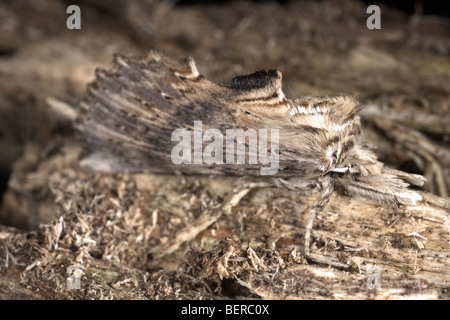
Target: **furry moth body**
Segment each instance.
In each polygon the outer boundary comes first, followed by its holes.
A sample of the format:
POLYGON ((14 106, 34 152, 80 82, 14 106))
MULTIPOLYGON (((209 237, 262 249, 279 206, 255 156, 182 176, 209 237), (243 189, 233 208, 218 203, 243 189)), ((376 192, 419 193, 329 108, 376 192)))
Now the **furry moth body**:
MULTIPOLYGON (((350 96, 304 97, 293 100, 287 99, 281 88, 281 72, 274 70, 257 72, 249 75, 235 77, 229 86, 219 85, 205 79, 198 71, 192 58, 174 59, 154 49, 150 49, 141 57, 116 56, 108 69, 97 69, 95 81, 88 86, 87 93, 80 105, 82 111, 77 126, 82 133, 91 153, 84 161, 85 165, 94 169, 104 171, 146 172, 171 174, 180 173, 189 175, 208 174, 219 174, 243 176, 260 176, 261 164, 185 164, 175 165, 170 158, 174 143, 171 139, 173 131, 180 128, 193 128, 194 121, 201 121, 204 130, 214 128, 224 131, 228 129, 276 129, 279 134, 279 168, 275 175, 266 178, 281 187, 296 190, 301 194, 321 192, 311 209, 311 218, 308 222, 305 239, 305 253, 309 252, 310 233, 316 216, 326 204, 332 191, 337 188, 350 195, 361 196, 390 204, 412 204, 421 199, 419 194, 407 188, 409 184, 422 185, 425 179, 421 176, 406 173, 384 167, 367 145, 363 143, 358 113, 362 107, 350 96)), ((252 150, 246 148, 246 158, 252 157, 252 150)))

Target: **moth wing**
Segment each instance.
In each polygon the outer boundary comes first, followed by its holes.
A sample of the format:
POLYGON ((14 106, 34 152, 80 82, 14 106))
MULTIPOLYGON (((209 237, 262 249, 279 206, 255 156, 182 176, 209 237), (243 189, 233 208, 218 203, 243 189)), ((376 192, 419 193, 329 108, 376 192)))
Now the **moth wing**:
MULTIPOLYGON (((292 101, 286 98, 282 90, 281 73, 275 70, 259 71, 249 75, 235 77, 229 86, 217 85, 203 78, 192 59, 176 59, 169 57, 154 49, 150 49, 143 57, 128 57, 117 55, 108 69, 97 69, 95 81, 88 86, 87 93, 81 105, 83 111, 78 125, 92 154, 85 159, 84 164, 97 170, 138 172, 204 174, 260 175, 262 167, 272 166, 272 160, 276 160, 278 167, 272 174, 278 177, 301 177, 306 180, 314 180, 333 167, 327 154, 330 143, 346 142, 353 143, 352 133, 329 128, 331 123, 340 125, 353 120, 358 110, 356 103, 349 103, 349 98, 344 97, 326 98, 306 98, 292 101), (193 133, 195 121, 201 121, 203 133, 209 129, 219 129, 224 136, 227 129, 254 130, 260 143, 261 133, 266 134, 267 150, 262 158, 259 148, 249 148, 250 138, 245 137, 245 163, 228 162, 231 151, 235 153, 234 147, 228 149, 226 141, 222 145, 223 164, 185 163, 174 165, 171 156, 176 142, 172 141, 172 133, 179 128, 193 133), (257 163, 250 163, 249 159, 257 159, 257 163), (266 165, 261 164, 261 159, 265 159, 266 165), (280 136, 273 135, 277 129, 280 136), (277 138, 277 144, 271 144, 277 138), (276 154, 278 158, 270 158, 276 154)), ((194 154, 194 140, 192 136, 190 154, 194 154)))
POLYGON ((211 125, 227 123, 229 119, 220 100, 213 98, 223 92, 223 88, 203 78, 198 71, 192 58, 176 59, 167 56, 155 49, 149 49, 144 56, 132 57, 117 55, 108 69, 96 69, 96 79, 88 85, 86 96, 81 103, 81 116, 78 120, 77 126, 86 141, 89 150, 92 154, 85 159, 84 164, 100 171, 114 171, 174 173, 178 168, 173 165, 170 156, 174 144, 171 140, 172 132, 180 127, 191 131, 194 121, 202 121, 204 129, 211 125))
MULTIPOLYGON (((245 137, 245 163, 234 164, 227 161, 230 154, 234 157, 237 152, 234 148, 228 148, 225 139, 222 145, 223 164, 186 164, 174 165, 171 158, 172 150, 176 142, 172 141, 172 133, 179 128, 194 132, 194 121, 201 121, 203 133, 209 129, 218 129, 225 137, 227 129, 241 130, 248 135, 248 129, 254 130, 258 136, 260 129, 280 128, 286 124, 286 115, 288 111, 288 102, 281 89, 281 73, 275 70, 259 71, 249 75, 235 77, 229 86, 215 84, 205 79, 198 71, 192 58, 176 59, 167 56, 155 49, 150 49, 143 57, 129 57, 116 55, 109 68, 96 70, 96 79, 88 86, 86 96, 81 103, 82 115, 78 122, 78 127, 84 138, 91 154, 81 163, 98 171, 119 171, 136 172, 204 174, 261 175, 261 163, 249 163, 249 159, 260 159, 261 154, 254 148, 249 148, 250 138, 245 137)), ((285 176, 292 176, 297 174, 295 166, 284 165, 285 171, 277 171, 285 176)), ((271 156, 271 134, 267 131, 268 149, 266 155, 271 156)), ((289 163, 293 162, 298 163, 294 152, 289 163)), ((194 153, 194 143, 192 138, 192 154, 194 153)))

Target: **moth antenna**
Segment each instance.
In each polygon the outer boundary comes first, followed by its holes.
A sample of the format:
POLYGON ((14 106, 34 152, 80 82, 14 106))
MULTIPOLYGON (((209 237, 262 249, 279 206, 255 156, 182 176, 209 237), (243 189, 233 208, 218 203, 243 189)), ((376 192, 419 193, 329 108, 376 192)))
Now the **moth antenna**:
POLYGON ((295 99, 295 95, 289 85, 288 84, 288 89, 294 99, 295 99))

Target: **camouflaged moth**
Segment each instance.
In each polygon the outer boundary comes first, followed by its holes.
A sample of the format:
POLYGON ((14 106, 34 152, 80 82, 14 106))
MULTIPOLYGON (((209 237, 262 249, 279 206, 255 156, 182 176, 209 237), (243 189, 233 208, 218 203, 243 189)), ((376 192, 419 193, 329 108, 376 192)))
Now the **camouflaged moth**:
MULTIPOLYGON (((391 204, 413 204, 422 198, 419 194, 407 188, 409 184, 420 186, 425 180, 422 176, 406 173, 388 168, 378 161, 374 152, 363 142, 359 116, 361 105, 349 96, 303 97, 292 100, 287 98, 281 88, 281 74, 278 70, 259 71, 249 75, 235 77, 229 85, 219 85, 205 79, 198 71, 192 58, 178 59, 169 57, 155 49, 149 49, 144 56, 136 57, 116 56, 108 69, 97 69, 95 81, 88 86, 86 97, 81 102, 82 115, 77 123, 92 153, 82 162, 91 168, 104 171, 145 172, 170 174, 179 173, 188 175, 213 174, 245 176, 261 176, 261 163, 242 162, 238 163, 172 162, 171 155, 175 144, 172 138, 173 131, 182 128, 194 130, 194 122, 201 121, 202 130, 215 129, 224 132, 229 129, 277 130, 279 139, 277 149, 279 167, 275 174, 263 177, 276 186, 294 190, 301 195, 318 192, 318 197, 311 207, 311 216, 306 227, 305 242, 305 254, 309 253, 310 234, 315 218, 327 203, 334 189, 338 189, 351 196, 360 196, 391 204)), ((250 142, 246 140, 245 158, 250 159, 255 156, 255 149, 248 146, 250 142)), ((223 147, 223 158, 230 152, 223 147)), ((275 150, 268 143, 267 147, 271 153, 275 150)))

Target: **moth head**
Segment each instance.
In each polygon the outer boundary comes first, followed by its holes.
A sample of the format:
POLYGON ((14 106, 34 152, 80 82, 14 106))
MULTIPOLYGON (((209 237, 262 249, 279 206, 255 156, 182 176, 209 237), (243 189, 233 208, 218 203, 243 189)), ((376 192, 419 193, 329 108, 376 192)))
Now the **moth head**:
POLYGON ((344 160, 338 165, 329 171, 332 175, 343 176, 350 176, 354 178, 361 176, 365 176, 377 174, 381 173, 383 166, 381 162, 377 161, 377 157, 375 153, 366 146, 364 145, 357 145, 350 149, 344 160))

